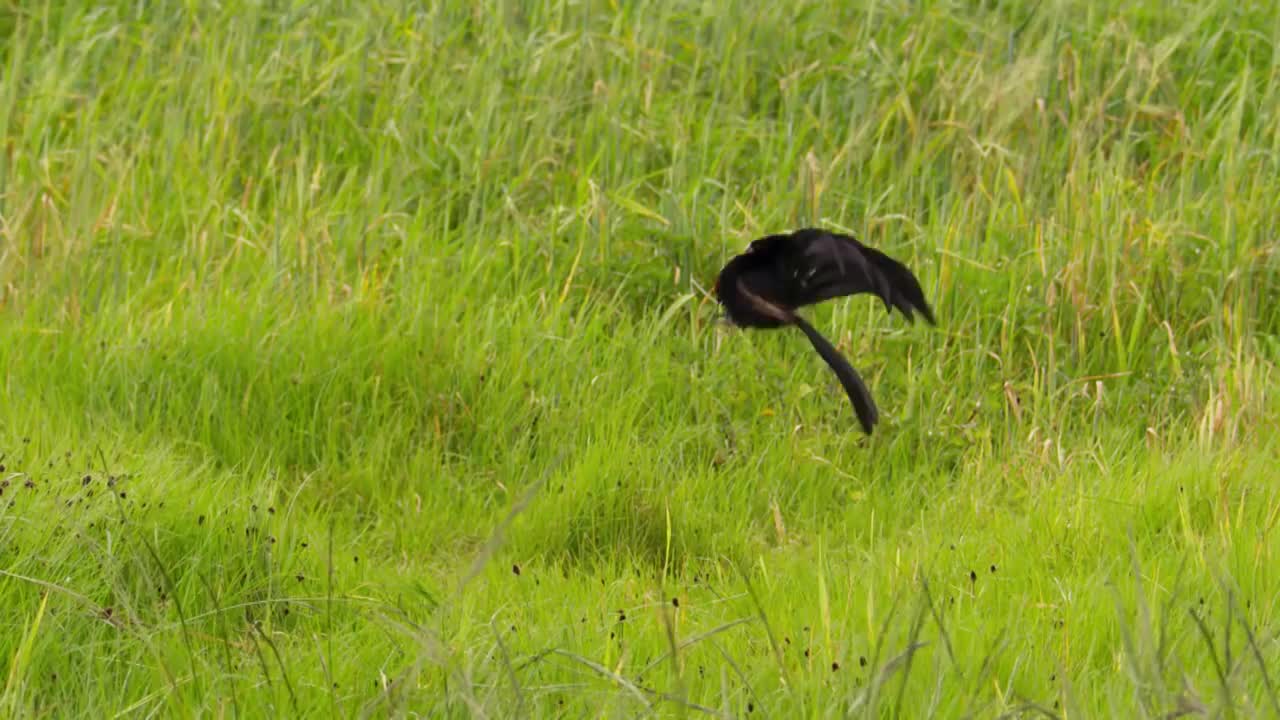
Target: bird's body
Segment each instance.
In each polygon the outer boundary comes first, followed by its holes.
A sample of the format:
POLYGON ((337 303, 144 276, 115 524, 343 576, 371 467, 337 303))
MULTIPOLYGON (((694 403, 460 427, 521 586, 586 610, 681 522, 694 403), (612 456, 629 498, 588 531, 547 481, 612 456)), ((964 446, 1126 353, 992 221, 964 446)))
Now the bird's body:
POLYGON ((794 310, 826 300, 861 293, 874 293, 882 299, 888 311, 896 308, 911 320, 917 311, 932 324, 936 322, 917 279, 907 267, 877 250, 863 245, 852 237, 809 227, 789 234, 770 235, 752 242, 746 252, 731 259, 721 271, 714 290, 730 321, 740 327, 773 328, 794 325, 802 330, 842 383, 866 432, 870 434, 879 414, 864 383, 846 359, 794 310))

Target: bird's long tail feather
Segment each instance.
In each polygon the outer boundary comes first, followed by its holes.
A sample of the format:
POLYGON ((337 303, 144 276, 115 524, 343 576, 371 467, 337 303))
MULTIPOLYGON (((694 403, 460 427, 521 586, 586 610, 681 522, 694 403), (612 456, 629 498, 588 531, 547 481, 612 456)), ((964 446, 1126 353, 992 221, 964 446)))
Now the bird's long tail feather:
POLYGON ((792 322, 804 332, 815 349, 839 379, 847 394, 864 431, 869 435, 878 420, 878 412, 869 390, 856 371, 842 354, 821 334, 801 317, 793 313, 791 317, 792 322))
POLYGON ((849 398, 862 427, 867 434, 871 434, 878 417, 878 412, 868 389, 856 371, 831 343, 806 321, 794 312, 769 302, 747 289, 740 279, 736 284, 740 293, 760 313, 784 323, 793 323, 803 331, 819 354, 839 379, 849 398))

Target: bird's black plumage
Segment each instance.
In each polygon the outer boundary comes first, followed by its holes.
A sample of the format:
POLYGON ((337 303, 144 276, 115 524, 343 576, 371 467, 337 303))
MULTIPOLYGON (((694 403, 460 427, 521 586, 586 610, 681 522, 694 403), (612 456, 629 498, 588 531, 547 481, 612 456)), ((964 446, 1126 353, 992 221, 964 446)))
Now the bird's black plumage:
POLYGON ((721 270, 714 290, 730 321, 740 327, 775 328, 794 324, 804 333, 841 382, 865 432, 871 433, 879 415, 870 393, 857 372, 826 338, 795 312, 798 308, 834 298, 870 292, 881 298, 889 312, 896 308, 911 321, 917 312, 933 325, 935 317, 914 274, 903 264, 849 236, 808 227, 789 234, 770 235, 753 241, 744 253, 731 259, 721 270))

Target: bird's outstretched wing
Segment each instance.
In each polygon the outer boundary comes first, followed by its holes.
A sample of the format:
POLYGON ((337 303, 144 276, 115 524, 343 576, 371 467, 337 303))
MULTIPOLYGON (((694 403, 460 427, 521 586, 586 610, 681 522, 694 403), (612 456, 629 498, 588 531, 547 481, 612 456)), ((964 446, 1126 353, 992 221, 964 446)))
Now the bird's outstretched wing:
POLYGON ((918 280, 905 265, 875 249, 865 246, 852 237, 813 229, 796 231, 789 237, 785 251, 776 245, 772 248, 782 266, 781 271, 791 278, 789 303, 795 307, 810 305, 833 298, 863 293, 872 293, 880 297, 889 311, 896 308, 910 320, 917 311, 931 324, 937 324, 918 280))

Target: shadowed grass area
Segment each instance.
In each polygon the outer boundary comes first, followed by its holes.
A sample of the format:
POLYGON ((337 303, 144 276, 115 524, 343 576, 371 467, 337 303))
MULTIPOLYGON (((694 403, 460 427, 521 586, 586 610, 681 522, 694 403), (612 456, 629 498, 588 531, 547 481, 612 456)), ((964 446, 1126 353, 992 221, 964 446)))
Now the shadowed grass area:
POLYGON ((1262 5, 1140 2, 1106 10, 1081 2, 800 3, 437 2, 434 6, 228 3, 142 10, 124 3, 25 3, 0 9, 0 679, 2 716, 583 716, 1132 717, 1280 715, 1279 401, 1280 202, 1280 21, 1262 5), (705 290, 721 264, 756 236, 808 224, 851 231, 916 270, 940 326, 908 325, 861 297, 807 311, 862 372, 884 415, 874 437, 864 437, 834 379, 798 332, 740 332, 723 325, 705 290))

